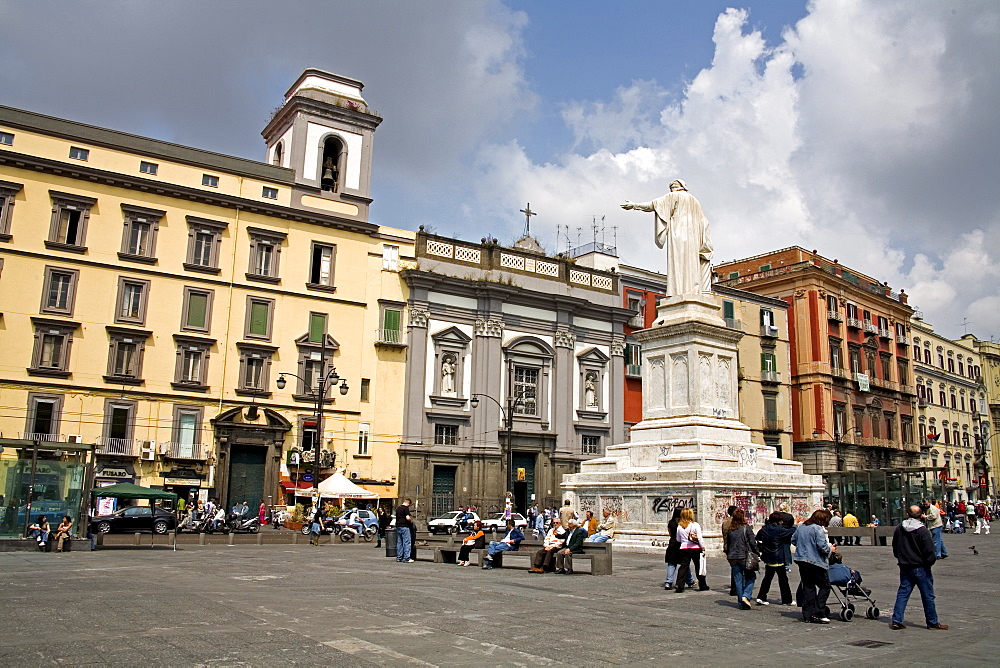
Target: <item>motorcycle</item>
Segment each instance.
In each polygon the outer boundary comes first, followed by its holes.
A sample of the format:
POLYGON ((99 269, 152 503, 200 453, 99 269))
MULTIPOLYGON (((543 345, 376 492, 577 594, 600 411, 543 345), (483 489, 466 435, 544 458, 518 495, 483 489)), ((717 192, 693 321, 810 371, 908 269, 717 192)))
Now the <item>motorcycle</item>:
POLYGON ((240 517, 233 517, 229 523, 229 530, 233 533, 244 532, 257 534, 261 529, 261 525, 258 517, 254 516, 242 518, 240 517))
MULTIPOLYGON (((339 529, 336 518, 324 518, 321 534, 338 533, 339 529)), ((310 535, 312 523, 311 522, 305 522, 300 530, 301 535, 310 535)))
POLYGON ((224 521, 220 521, 217 527, 215 520, 206 517, 198 523, 196 530, 200 533, 206 533, 211 534, 217 532, 228 534, 230 530, 229 526, 224 521))
POLYGON ((376 526, 364 526, 363 530, 360 534, 356 528, 348 525, 343 525, 340 530, 339 534, 341 542, 349 542, 357 538, 362 538, 367 542, 371 542, 377 534, 378 530, 376 526))

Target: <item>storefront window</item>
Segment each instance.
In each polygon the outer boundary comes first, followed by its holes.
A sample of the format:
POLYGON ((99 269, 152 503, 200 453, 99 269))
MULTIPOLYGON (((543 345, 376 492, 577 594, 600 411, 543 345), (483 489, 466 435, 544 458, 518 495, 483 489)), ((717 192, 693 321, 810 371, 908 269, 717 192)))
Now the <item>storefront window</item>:
POLYGON ((22 537, 25 532, 27 514, 33 522, 40 515, 45 515, 53 526, 65 515, 70 516, 78 528, 88 520, 81 515, 84 492, 86 465, 85 453, 62 454, 57 460, 53 451, 42 452, 35 464, 34 478, 32 487, 32 451, 26 448, 20 451, 21 457, 0 460, 0 537, 22 537), (29 512, 29 489, 32 490, 29 512))

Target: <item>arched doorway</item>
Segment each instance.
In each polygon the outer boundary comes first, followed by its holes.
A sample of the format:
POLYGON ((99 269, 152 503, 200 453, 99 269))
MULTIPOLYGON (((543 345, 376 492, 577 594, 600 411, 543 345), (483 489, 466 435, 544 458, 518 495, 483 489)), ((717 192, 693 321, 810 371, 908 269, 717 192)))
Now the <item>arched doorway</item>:
POLYGON ((292 426, 283 416, 270 409, 252 405, 226 410, 211 421, 215 429, 218 456, 215 475, 215 488, 219 502, 229 509, 236 503, 247 502, 253 515, 263 500, 269 506, 275 503, 280 472, 280 463, 284 438, 292 426))

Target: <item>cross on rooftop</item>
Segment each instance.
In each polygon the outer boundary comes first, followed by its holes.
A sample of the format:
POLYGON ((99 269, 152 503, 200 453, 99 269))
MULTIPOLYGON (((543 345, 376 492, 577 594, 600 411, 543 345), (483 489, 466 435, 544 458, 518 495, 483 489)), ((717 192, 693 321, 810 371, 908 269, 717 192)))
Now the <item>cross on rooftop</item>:
POLYGON ((525 209, 520 210, 521 213, 525 214, 526 220, 526 224, 524 236, 528 236, 530 233, 530 217, 537 214, 530 209, 530 203, 527 203, 525 209))

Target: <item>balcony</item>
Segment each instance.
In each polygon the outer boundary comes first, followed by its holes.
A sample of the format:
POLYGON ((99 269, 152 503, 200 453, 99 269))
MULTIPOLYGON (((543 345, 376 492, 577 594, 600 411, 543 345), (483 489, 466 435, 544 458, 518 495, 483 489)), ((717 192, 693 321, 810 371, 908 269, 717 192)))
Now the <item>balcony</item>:
POLYGON ((776 384, 781 382, 781 378, 780 373, 774 370, 761 370, 761 382, 764 383, 776 384))
POLYGON ((893 335, 891 329, 885 329, 879 328, 878 333, 878 337, 889 340, 893 339, 893 335))
POLYGON ((644 317, 641 312, 629 319, 627 323, 630 327, 638 329, 644 328, 644 317))
POLYGON ((99 455, 105 455, 129 457, 139 457, 140 447, 140 442, 134 439, 102 437, 98 439, 95 449, 95 453, 99 455))
POLYGON ((160 444, 160 451, 165 457, 174 459, 193 460, 205 461, 208 457, 208 448, 201 444, 197 444, 174 442, 164 442, 160 444))
POLYGON ((831 367, 831 374, 836 377, 847 380, 853 380, 853 374, 847 370, 842 368, 836 367, 831 367))
POLYGON ((832 321, 841 322, 843 321, 843 315, 839 311, 833 310, 828 310, 828 320, 832 321))
POLYGON ((778 336, 779 331, 777 326, 765 324, 761 326, 761 336, 763 337, 774 338, 778 336))
POLYGON ((404 348, 407 346, 406 339, 406 332, 402 330, 394 329, 377 330, 375 345, 389 347, 404 348))
POLYGON ((863 329, 863 324, 861 320, 853 317, 847 317, 847 323, 848 327, 855 329, 863 329))
POLYGON ((900 444, 894 440, 874 437, 860 437, 856 440, 858 445, 866 447, 874 447, 888 449, 900 449, 900 444))
POLYGON ((765 419, 763 423, 763 431, 768 432, 784 432, 784 425, 783 421, 775 419, 765 419))
POLYGON ((929 405, 928 404, 927 400, 924 398, 918 398, 917 400, 917 404, 918 408, 925 408, 929 405))
POLYGON ((33 432, 29 432, 21 434, 21 438, 25 440, 34 441, 36 440, 40 442, 63 442, 60 434, 37 433, 33 432))
POLYGON ((879 328, 875 324, 865 321, 863 323, 863 328, 866 333, 875 334, 877 335, 879 332, 879 328))
POLYGON ((909 339, 907 336, 903 335, 897 335, 896 338, 896 343, 900 345, 908 345, 909 343, 909 339))
POLYGON ((725 323, 727 328, 733 329, 738 331, 742 331, 742 322, 734 318, 725 318, 725 323))
POLYGON ((626 364, 626 377, 635 378, 641 378, 641 364, 626 364))

